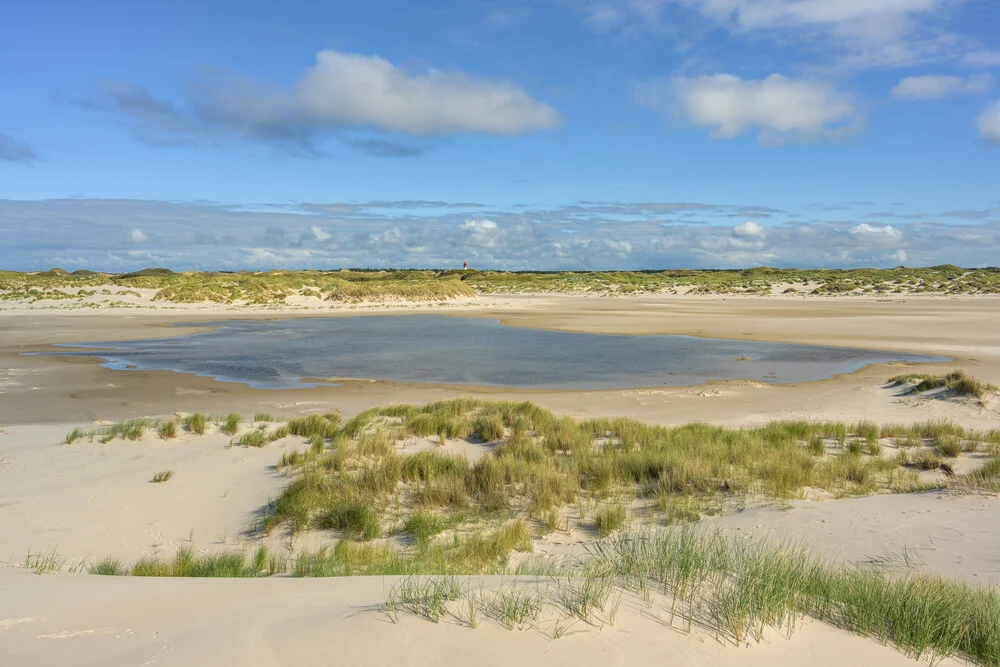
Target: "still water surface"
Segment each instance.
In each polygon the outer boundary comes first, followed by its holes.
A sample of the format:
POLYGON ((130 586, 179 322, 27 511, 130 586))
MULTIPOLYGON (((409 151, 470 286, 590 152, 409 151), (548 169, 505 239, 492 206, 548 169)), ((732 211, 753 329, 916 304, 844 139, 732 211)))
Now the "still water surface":
POLYGON ((605 389, 698 384, 711 380, 745 379, 783 383, 813 381, 852 371, 871 363, 942 361, 946 358, 893 352, 666 335, 633 336, 563 332, 506 326, 494 320, 431 315, 409 315, 226 321, 181 325, 216 328, 209 332, 162 339, 76 345, 88 350, 57 353, 101 357, 110 369, 166 370, 193 374, 265 388, 292 388, 335 382, 335 378, 370 378, 402 382, 485 385, 545 389, 605 389))

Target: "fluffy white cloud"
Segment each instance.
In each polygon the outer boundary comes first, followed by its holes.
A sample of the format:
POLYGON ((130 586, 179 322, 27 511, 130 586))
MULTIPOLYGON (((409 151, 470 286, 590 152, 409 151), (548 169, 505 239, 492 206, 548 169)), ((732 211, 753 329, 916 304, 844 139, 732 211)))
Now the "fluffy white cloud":
POLYGON ((890 94, 894 97, 900 99, 913 100, 930 99, 961 95, 984 95, 991 90, 995 82, 994 77, 988 73, 971 75, 967 77, 936 75, 928 75, 903 78, 892 90, 890 94))
POLYGON ((126 240, 128 243, 139 244, 145 243, 150 240, 149 236, 140 229, 136 228, 130 231, 126 236, 126 240))
POLYGON ((496 222, 488 219, 482 219, 478 220, 472 219, 462 223, 459 227, 462 233, 459 242, 474 248, 491 248, 496 245, 499 237, 500 231, 496 222))
POLYGON ((997 100, 982 114, 977 118, 977 126, 980 138, 991 144, 1000 145, 1000 100, 997 100))
POLYGON ((693 125, 709 129, 715 138, 733 138, 752 130, 758 130, 758 138, 762 144, 776 144, 814 140, 839 134, 859 127, 863 122, 849 96, 839 92, 827 83, 805 80, 792 80, 776 73, 762 80, 744 80, 729 73, 693 78, 676 78, 669 82, 658 80, 639 84, 633 96, 638 104, 663 112, 674 106, 693 125))
POLYGON ((533 130, 554 128, 561 122, 558 113, 548 105, 535 101, 524 91, 509 83, 476 78, 460 72, 444 72, 432 69, 423 76, 414 76, 398 68, 383 58, 322 50, 317 56, 315 66, 308 71, 293 94, 291 104, 307 117, 323 122, 363 126, 424 136, 434 136, 459 132, 481 132, 503 135, 514 135, 533 130))
POLYGON ((762 226, 752 221, 749 221, 738 225, 733 228, 733 233, 738 236, 749 237, 762 237, 766 235, 766 229, 762 226))
MULTIPOLYGON (((309 151, 317 134, 343 130, 363 130, 432 138, 462 133, 479 133, 508 136, 553 129, 562 122, 558 111, 509 82, 474 77, 462 72, 431 69, 421 74, 409 73, 380 57, 328 51, 318 52, 315 65, 306 70, 297 83, 289 89, 231 74, 214 71, 186 88, 186 108, 156 98, 141 86, 128 83, 105 83, 106 103, 131 124, 139 138, 152 143, 179 143, 221 134, 277 143, 309 151)), ((427 146, 376 139, 349 138, 346 142, 353 148, 378 157, 415 157, 426 150, 427 146)))

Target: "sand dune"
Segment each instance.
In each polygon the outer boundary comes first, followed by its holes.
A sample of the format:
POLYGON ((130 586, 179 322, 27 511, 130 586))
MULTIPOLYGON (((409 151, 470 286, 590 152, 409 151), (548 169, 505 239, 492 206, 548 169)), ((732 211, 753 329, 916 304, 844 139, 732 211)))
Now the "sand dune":
MULTIPOLYGON (((218 308, 130 314, 128 320, 97 314, 32 311, 5 312, 0 334, 0 563, 0 655, 2 665, 171 665, 468 664, 642 664, 670 662, 694 665, 914 665, 900 650, 811 621, 787 638, 770 631, 762 643, 739 647, 702 628, 684 634, 666 626, 665 616, 626 599, 613 626, 595 627, 579 622, 555 639, 556 618, 548 615, 530 629, 510 631, 488 619, 475 631, 453 617, 438 624, 406 614, 395 625, 375 609, 394 582, 384 578, 203 580, 96 577, 69 571, 108 554, 127 560, 189 546, 199 551, 251 548, 259 542, 245 531, 262 507, 288 483, 273 467, 281 452, 301 448, 301 439, 275 442, 263 449, 231 448, 220 433, 198 438, 183 433, 175 440, 61 443, 67 431, 97 419, 165 416, 176 410, 271 412, 288 415, 338 408, 347 416, 376 404, 426 401, 462 395, 531 401, 572 416, 629 416, 664 425, 703 421, 729 426, 752 425, 778 419, 916 422, 943 417, 977 430, 1000 427, 996 401, 915 399, 884 385, 900 368, 877 366, 821 382, 782 386, 735 382, 690 387, 592 392, 551 392, 356 381, 332 388, 269 392, 170 373, 109 371, 88 360, 21 356, 21 352, 45 350, 50 343, 172 334, 162 324, 229 316, 218 308), (58 553, 64 573, 39 575, 19 567, 28 553, 58 553), (165 469, 175 472, 169 484, 152 484, 152 475, 165 469)), ((960 367, 989 381, 1000 382, 1000 301, 991 298, 809 299, 654 297, 612 299, 550 296, 507 298, 452 311, 461 316, 496 317, 511 325, 636 334, 658 332, 906 350, 953 356, 955 363, 932 365, 936 371, 960 367)), ((921 570, 992 587, 1000 586, 1000 500, 995 496, 937 492, 733 509, 703 523, 727 532, 790 539, 830 558, 860 563, 906 552, 921 570)), ((553 536, 535 541, 539 553, 579 550, 580 536, 553 536)), ((486 588, 513 583, 486 577, 486 588)))

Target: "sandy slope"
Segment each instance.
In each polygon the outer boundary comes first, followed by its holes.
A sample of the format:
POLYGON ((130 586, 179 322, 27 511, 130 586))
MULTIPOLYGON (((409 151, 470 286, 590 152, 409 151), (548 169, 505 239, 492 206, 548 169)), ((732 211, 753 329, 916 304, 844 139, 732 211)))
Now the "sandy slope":
MULTIPOLYGON (((379 578, 324 580, 156 580, 39 576, 16 570, 0 570, 0 660, 3 664, 129 667, 142 665, 211 666, 414 665, 622 665, 673 664, 727 667, 731 665, 900 666, 917 664, 894 649, 811 621, 787 638, 771 631, 762 643, 740 648, 700 629, 688 634, 669 629, 666 610, 649 610, 632 600, 623 601, 615 626, 593 627, 577 621, 565 636, 553 639, 556 617, 543 618, 536 627, 510 631, 487 618, 474 630, 449 617, 438 624, 406 614, 396 626, 372 607, 383 601, 393 581, 379 578)), ((497 579, 488 579, 486 588, 499 586, 497 579)))

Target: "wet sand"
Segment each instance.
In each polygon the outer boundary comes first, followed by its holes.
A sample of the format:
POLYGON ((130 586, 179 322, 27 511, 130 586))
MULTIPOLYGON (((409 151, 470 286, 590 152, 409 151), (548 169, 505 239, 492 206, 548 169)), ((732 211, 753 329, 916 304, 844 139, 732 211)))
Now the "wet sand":
MULTIPOLYGON (((113 371, 100 367, 98 360, 67 357, 22 356, 23 352, 51 351, 54 343, 133 339, 187 334, 164 325, 219 319, 354 315, 360 311, 227 312, 220 308, 187 312, 71 312, 28 310, 4 312, 0 317, 0 423, 15 424, 69 422, 157 415, 177 410, 192 411, 267 410, 284 414, 336 407, 348 415, 377 404, 404 402, 420 403, 460 395, 535 401, 553 410, 577 416, 629 416, 664 425, 703 420, 730 426, 787 418, 905 421, 952 414, 954 408, 929 402, 919 412, 883 385, 887 378, 910 368, 907 364, 877 365, 824 381, 802 384, 776 385, 735 381, 687 387, 599 391, 531 391, 490 387, 406 384, 383 381, 347 380, 341 386, 285 390, 264 390, 171 372, 113 371)), ((903 298, 658 297, 612 298, 557 296, 510 297, 452 311, 419 307, 372 312, 387 313, 435 312, 460 316, 497 318, 507 325, 619 334, 677 334, 778 342, 795 342, 945 355, 956 360, 949 364, 919 364, 921 371, 938 372, 959 368, 986 381, 1000 381, 1000 298, 907 297, 903 298)), ((993 418, 989 413, 970 409, 961 415, 973 427, 993 418)))

